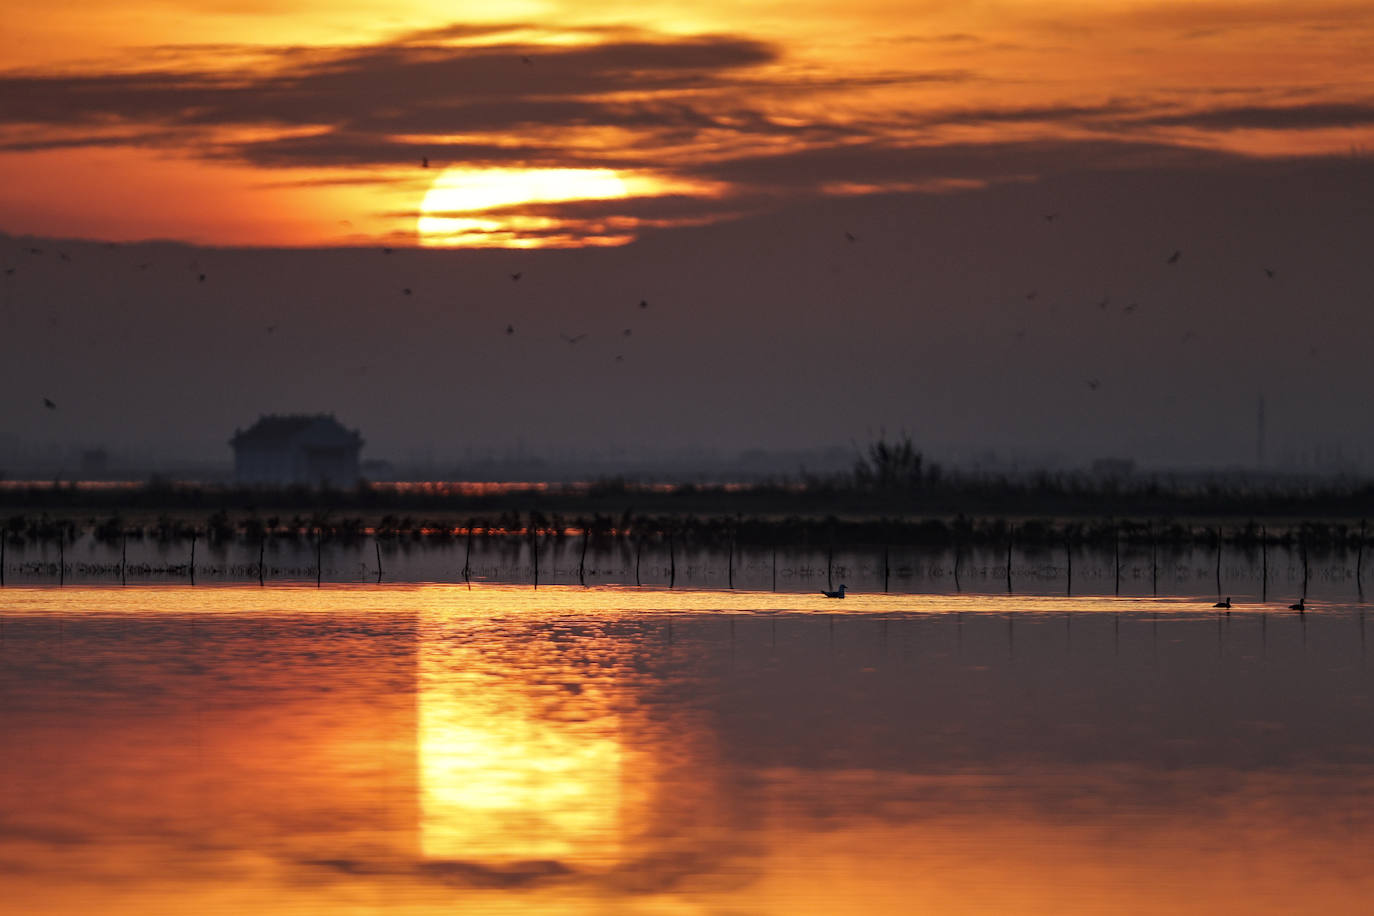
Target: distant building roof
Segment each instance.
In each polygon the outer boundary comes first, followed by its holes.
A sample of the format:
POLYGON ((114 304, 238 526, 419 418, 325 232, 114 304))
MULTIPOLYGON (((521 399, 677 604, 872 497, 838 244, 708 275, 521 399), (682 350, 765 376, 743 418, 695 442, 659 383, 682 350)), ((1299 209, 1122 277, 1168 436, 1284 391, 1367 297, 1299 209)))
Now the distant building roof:
POLYGON ((361 447, 363 440, 358 431, 345 428, 332 414, 262 415, 253 426, 246 430, 237 430, 230 443, 234 447, 257 445, 261 446, 282 445, 290 443, 329 445, 352 445, 361 447))

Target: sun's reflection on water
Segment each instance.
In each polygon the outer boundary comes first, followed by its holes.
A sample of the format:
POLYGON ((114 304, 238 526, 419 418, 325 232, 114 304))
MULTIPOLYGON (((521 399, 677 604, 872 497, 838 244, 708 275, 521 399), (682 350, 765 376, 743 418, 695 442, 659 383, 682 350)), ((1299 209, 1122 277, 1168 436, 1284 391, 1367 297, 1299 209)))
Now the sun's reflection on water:
POLYGON ((416 687, 421 849, 426 857, 445 859, 478 859, 490 863, 537 860, 600 865, 621 856, 624 775, 628 754, 619 737, 620 720, 598 687, 585 684, 576 671, 566 672, 567 681, 554 685, 554 698, 526 673, 501 665, 453 633, 421 643, 416 687))

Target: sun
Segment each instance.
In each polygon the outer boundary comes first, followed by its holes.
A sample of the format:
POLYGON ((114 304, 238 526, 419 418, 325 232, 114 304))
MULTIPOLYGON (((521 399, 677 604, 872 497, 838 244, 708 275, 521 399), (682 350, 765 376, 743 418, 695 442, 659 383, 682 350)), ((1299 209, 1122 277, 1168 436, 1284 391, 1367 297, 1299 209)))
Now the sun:
POLYGON ((556 217, 518 212, 521 204, 626 198, 631 194, 624 179, 611 169, 446 169, 437 177, 422 199, 417 227, 420 244, 429 247, 469 247, 488 246, 535 247, 563 225, 556 217))

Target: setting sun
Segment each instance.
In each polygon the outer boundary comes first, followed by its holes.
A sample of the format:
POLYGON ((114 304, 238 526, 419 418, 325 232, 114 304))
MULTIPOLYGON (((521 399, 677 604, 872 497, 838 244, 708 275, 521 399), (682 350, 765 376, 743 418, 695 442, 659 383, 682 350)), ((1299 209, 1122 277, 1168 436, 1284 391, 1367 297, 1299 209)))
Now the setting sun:
POLYGON ((511 209, 526 204, 619 199, 630 195, 626 183, 615 171, 607 169, 447 169, 438 176, 421 201, 417 230, 422 245, 430 246, 466 246, 538 244, 540 239, 525 237, 524 233, 540 233, 558 227, 558 221, 552 218, 515 212, 511 209))

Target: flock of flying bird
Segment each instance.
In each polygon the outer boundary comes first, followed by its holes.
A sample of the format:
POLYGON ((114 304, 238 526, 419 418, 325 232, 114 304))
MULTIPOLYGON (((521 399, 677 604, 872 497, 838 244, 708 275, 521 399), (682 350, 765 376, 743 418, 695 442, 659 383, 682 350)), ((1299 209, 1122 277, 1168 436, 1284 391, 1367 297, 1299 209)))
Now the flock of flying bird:
MULTIPOLYGON (((570 346, 575 346, 589 336, 588 332, 570 333, 561 331, 558 338, 570 346)), ((208 281, 208 274, 201 270, 197 262, 192 261, 189 268, 200 285, 208 281)), ((1164 261, 1167 267, 1177 265, 1183 257, 1182 249, 1175 249, 1164 261)), ((23 254, 33 257, 45 255, 45 249, 32 246, 20 248, 23 254)), ((1096 376, 1086 379, 1086 386, 1093 392, 1100 390, 1103 382, 1096 376)), ((856 244, 861 240, 854 232, 845 230, 842 237, 850 244, 856 244)), ((1111 296, 1105 296, 1095 303, 1099 310, 1104 311, 1111 305, 1111 296)), ((1121 308, 1124 315, 1134 314, 1139 307, 1138 302, 1131 302, 1121 308)), ((46 395, 41 401, 46 410, 57 410, 58 404, 46 395)), ((504 328, 504 336, 511 337, 518 333, 514 322, 508 322, 504 328)), ((58 261, 69 263, 72 259, 67 252, 57 249, 56 254, 58 261)), ((510 282, 519 283, 524 276, 523 270, 509 273, 510 282)), ((1059 219, 1059 212, 1043 213, 1044 222, 1051 223, 1059 219)), ((5 278, 13 278, 18 270, 14 265, 3 268, 5 278)), ((1272 267, 1262 267, 1263 273, 1270 280, 1276 279, 1277 273, 1272 267)), ((1040 293, 1033 288, 1024 295, 1027 302, 1034 302, 1040 293)), ((280 324, 275 322, 264 327, 266 334, 273 335, 278 329, 280 324)), ((619 335, 623 340, 633 336, 633 329, 625 326, 619 335)), ((151 262, 141 262, 134 266, 142 272, 152 267, 151 262)), ((414 287, 401 287, 401 294, 408 297, 414 295, 414 287)), ((637 306, 641 311, 649 308, 648 299, 640 299, 637 306)), ((380 249, 385 256, 393 254, 394 248, 388 246, 380 249)), ((1019 340, 1023 340, 1026 332, 1023 328, 1014 335, 1019 340)), ((420 161, 423 168, 430 168, 430 160, 426 157, 420 161)), ((617 362, 623 362, 624 354, 618 354, 613 358, 617 362)), ((115 243, 105 243, 107 248, 116 248, 115 243)), ((368 367, 364 366, 359 371, 365 373, 368 367)), ((1189 331, 1184 340, 1193 335, 1189 331)))

